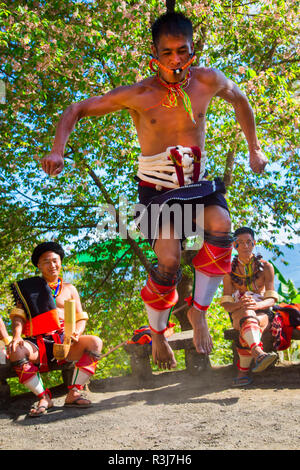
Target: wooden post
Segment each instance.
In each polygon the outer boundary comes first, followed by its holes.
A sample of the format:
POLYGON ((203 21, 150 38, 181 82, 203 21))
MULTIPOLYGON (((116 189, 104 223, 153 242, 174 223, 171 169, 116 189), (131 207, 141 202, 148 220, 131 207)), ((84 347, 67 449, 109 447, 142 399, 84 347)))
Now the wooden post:
POLYGON ((152 377, 152 370, 150 362, 151 347, 149 344, 149 349, 146 345, 142 346, 137 344, 128 344, 124 346, 125 351, 130 355, 130 359, 132 374, 135 378, 142 380, 146 380, 152 377))

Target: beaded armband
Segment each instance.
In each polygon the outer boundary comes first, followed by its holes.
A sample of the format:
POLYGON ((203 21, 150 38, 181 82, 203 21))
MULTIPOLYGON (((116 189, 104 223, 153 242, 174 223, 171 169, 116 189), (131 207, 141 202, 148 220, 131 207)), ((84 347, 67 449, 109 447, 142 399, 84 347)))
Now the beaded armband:
POLYGON ((271 298, 272 298, 276 301, 278 301, 279 297, 277 292, 273 290, 267 290, 264 294, 264 299, 271 298))
POLYGON ((76 322, 82 320, 88 320, 89 317, 88 316, 87 312, 76 312, 76 322))
POLYGON ((225 295, 223 296, 222 296, 220 300, 220 304, 226 303, 226 302, 230 303, 234 303, 234 300, 232 296, 230 295, 225 295))
POLYGON ((23 309, 16 307, 15 307, 11 310, 10 315, 11 320, 14 316, 18 316, 20 317, 26 321, 27 320, 25 311, 23 309))

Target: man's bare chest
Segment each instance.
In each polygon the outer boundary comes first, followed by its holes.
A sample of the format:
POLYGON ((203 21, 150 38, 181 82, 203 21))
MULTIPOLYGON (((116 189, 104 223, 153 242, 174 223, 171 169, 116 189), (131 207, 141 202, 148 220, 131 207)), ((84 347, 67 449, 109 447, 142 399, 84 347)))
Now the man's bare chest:
POLYGON ((180 122, 184 124, 186 118, 191 110, 197 123, 202 122, 204 120, 208 106, 212 97, 205 88, 201 86, 198 82, 195 82, 187 87, 173 89, 162 86, 156 85, 145 88, 142 93, 136 95, 134 110, 138 115, 151 124, 158 124, 160 125, 172 116, 176 122, 180 122))
POLYGON ((58 309, 64 309, 64 303, 67 299, 68 300, 72 299, 72 295, 71 291, 68 286, 63 285, 61 291, 57 297, 55 299, 56 305, 58 309))
POLYGON ((246 276, 240 278, 238 282, 234 281, 232 281, 233 290, 234 292, 239 291, 240 293, 244 293, 248 291, 255 292, 253 293, 261 294, 265 289, 265 285, 264 276, 263 274, 258 277, 259 278, 253 279, 252 279, 246 276))
POLYGON ((247 291, 251 291, 255 293, 260 293, 264 290, 265 286, 265 279, 264 266, 257 260, 247 265, 239 262, 237 258, 235 258, 232 264, 231 278, 233 289, 243 293, 247 291))

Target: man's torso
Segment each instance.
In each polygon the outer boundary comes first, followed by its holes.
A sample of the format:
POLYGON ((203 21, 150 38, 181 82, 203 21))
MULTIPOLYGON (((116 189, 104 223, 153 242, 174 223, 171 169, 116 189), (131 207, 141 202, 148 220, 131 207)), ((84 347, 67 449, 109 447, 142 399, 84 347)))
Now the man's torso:
MULTIPOLYGON (((247 283, 245 282, 241 285, 237 283, 232 279, 231 280, 233 291, 234 292, 238 291, 240 294, 244 294, 246 292, 251 290, 252 293, 263 295, 265 288, 265 271, 268 264, 265 260, 260 260, 263 265, 263 271, 258 271, 254 279, 250 279, 247 283)), ((237 270, 236 274, 242 276, 246 276, 245 269, 242 264, 238 263, 237 270)))
POLYGON ((162 102, 168 92, 167 88, 160 84, 156 77, 151 77, 142 81, 130 88, 130 106, 128 110, 132 118, 136 128, 142 153, 144 156, 151 155, 163 152, 168 147, 176 145, 180 145, 188 147, 193 146, 197 146, 204 151, 205 139, 205 117, 208 106, 212 98, 215 94, 215 90, 204 83, 201 79, 201 69, 192 68, 190 81, 185 90, 190 99, 196 123, 193 123, 185 108, 181 97, 177 96, 177 106, 173 108, 168 108, 162 105, 162 102))

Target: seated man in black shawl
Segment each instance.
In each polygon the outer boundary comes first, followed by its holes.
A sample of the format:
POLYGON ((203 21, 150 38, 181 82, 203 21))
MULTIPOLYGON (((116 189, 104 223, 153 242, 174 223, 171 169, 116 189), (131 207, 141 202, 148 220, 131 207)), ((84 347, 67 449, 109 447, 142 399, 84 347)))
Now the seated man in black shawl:
POLYGON ((99 337, 83 334, 88 316, 83 310, 77 290, 72 284, 64 282, 60 276, 61 264, 64 257, 64 252, 61 246, 54 242, 45 242, 35 248, 32 255, 32 263, 41 271, 41 276, 32 277, 15 283, 11 285, 16 305, 11 312, 13 338, 9 348, 9 354, 10 360, 16 371, 20 382, 32 391, 39 399, 38 406, 31 409, 29 416, 36 417, 46 413, 48 409, 53 406, 50 391, 45 389, 39 373, 49 370, 49 364, 56 359, 53 353, 53 347, 55 343, 62 344, 64 337, 64 302, 71 299, 75 300, 76 310, 76 327, 72 339, 72 343, 65 361, 76 361, 72 383, 65 401, 65 406, 87 407, 91 406, 91 402, 82 396, 80 392, 95 372, 102 347, 102 342, 99 337))

